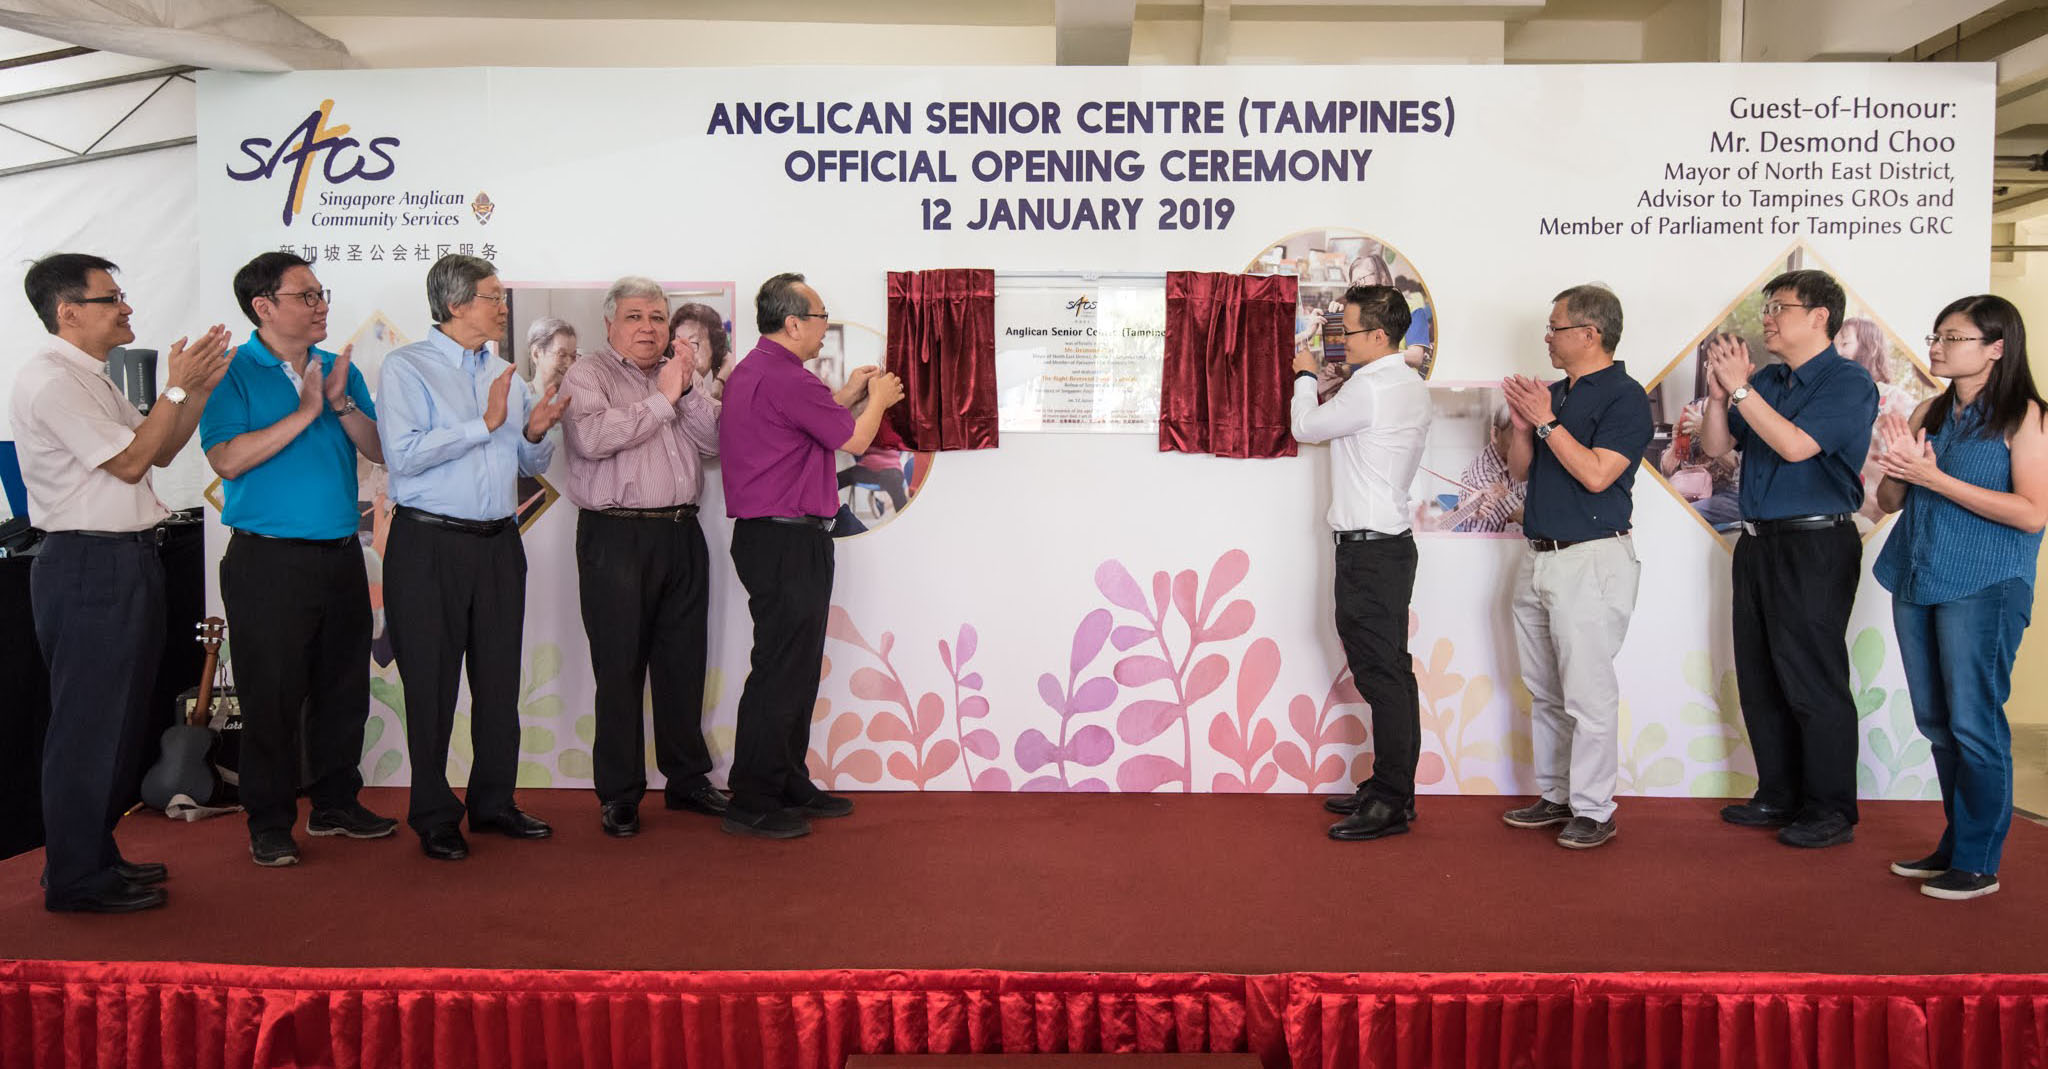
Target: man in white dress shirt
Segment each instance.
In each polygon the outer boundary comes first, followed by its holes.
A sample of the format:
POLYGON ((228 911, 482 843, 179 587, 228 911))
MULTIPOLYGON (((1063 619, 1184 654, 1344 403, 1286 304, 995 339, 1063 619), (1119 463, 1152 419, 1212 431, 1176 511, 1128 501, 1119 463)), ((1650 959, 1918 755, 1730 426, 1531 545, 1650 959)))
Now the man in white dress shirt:
POLYGON ((1412 320, 1405 299, 1391 286, 1369 285, 1351 287, 1344 296, 1345 362, 1355 370, 1328 403, 1317 404, 1315 353, 1297 353, 1290 427, 1299 443, 1331 442, 1331 504, 1328 517, 1335 543, 1335 614, 1337 631, 1356 687, 1370 706, 1374 764, 1372 776, 1351 795, 1326 801, 1325 808, 1345 816, 1328 830, 1333 839, 1356 841, 1406 833, 1414 814, 1414 780, 1420 749, 1418 696, 1407 641, 1409 608, 1417 567, 1409 491, 1418 469, 1432 411, 1427 386, 1401 358, 1400 344, 1412 320))

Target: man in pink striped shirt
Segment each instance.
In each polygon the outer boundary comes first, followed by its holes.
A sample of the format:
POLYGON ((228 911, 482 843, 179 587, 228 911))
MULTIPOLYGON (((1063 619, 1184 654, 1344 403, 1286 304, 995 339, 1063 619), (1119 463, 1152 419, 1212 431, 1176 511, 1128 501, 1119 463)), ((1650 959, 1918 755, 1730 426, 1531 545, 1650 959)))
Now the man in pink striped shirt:
POLYGON ((656 764, 667 779, 666 806, 722 817, 728 801, 706 778, 713 765, 701 731, 707 639, 708 554, 697 516, 704 458, 717 455, 720 403, 696 383, 696 354, 681 350, 669 356, 669 303, 663 288, 651 279, 629 275, 612 284, 605 298, 606 344, 570 367, 561 388, 572 400, 564 423, 567 452, 566 495, 578 506, 577 553, 581 606, 595 680, 594 778, 604 832, 623 839, 639 832, 638 806, 646 787, 641 694, 651 681, 656 764))

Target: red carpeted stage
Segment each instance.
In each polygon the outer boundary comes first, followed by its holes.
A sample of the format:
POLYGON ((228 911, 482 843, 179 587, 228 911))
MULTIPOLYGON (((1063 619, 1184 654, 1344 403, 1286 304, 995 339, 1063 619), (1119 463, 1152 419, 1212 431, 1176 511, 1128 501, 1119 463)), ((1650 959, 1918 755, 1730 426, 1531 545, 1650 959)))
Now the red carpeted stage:
MULTIPOLYGON (((1253 1051, 1272 1069, 1493 1065, 2040 1066, 2048 1063, 2048 829, 2018 821, 2007 848, 2003 893, 1970 903, 1939 903, 1885 870, 1887 860, 1924 854, 1941 826, 1933 804, 1867 802, 1855 844, 1809 854, 1717 821, 1711 800, 1625 799, 1614 844, 1582 854, 1499 824, 1497 798, 1425 798, 1414 834, 1373 844, 1330 843, 1317 799, 1291 796, 858 795, 859 812, 792 843, 733 839, 708 818, 647 808, 638 839, 604 838, 587 792, 525 791, 522 802, 557 825, 556 838, 535 844, 477 835, 465 863, 430 862, 409 833, 374 843, 301 838, 304 864, 276 871, 251 865, 239 817, 186 826, 139 813, 121 829, 126 854, 173 864, 169 908, 127 917, 52 915, 40 909, 37 854, 0 864, 0 1066, 682 1066, 688 1069, 835 1069, 856 1053, 1253 1051)), ((370 791, 373 808, 402 812, 403 792, 370 791)))

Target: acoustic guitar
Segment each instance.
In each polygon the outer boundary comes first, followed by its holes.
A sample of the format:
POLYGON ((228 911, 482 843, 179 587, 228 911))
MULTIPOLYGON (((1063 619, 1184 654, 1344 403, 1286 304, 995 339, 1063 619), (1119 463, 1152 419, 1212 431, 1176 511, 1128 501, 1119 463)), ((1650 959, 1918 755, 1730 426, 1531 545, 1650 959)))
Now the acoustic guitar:
POLYGON ((222 786, 212 758, 219 736, 210 726, 214 703, 213 689, 225 627, 223 619, 210 616, 195 626, 205 653, 197 695, 184 723, 167 728, 162 736, 160 757, 141 782, 141 795, 146 806, 167 811, 176 796, 183 795, 202 807, 214 804, 222 786))

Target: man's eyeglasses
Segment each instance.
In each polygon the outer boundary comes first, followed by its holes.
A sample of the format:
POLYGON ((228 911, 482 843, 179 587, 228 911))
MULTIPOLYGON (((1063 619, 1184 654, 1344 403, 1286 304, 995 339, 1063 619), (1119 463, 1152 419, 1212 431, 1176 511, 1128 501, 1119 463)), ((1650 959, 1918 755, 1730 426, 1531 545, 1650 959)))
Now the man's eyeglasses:
POLYGON ((800 318, 812 318, 826 320, 830 319, 829 313, 821 311, 816 313, 794 313, 800 318))
POLYGON ((1984 336, 1934 335, 1928 335, 1925 339, 1927 345, 1931 348, 1938 346, 1946 347, 1973 341, 1984 341, 1984 336))
POLYGON ((491 301, 503 305, 509 303, 509 293, 502 292, 495 294, 490 294, 479 292, 473 295, 475 299, 491 301))
POLYGON ((1762 311, 1765 317, 1775 318, 1790 308, 1809 309, 1816 307, 1808 304, 1778 302, 1774 301, 1764 305, 1762 311))
POLYGON ((81 304, 116 304, 125 303, 126 295, 124 291, 117 290, 113 294, 104 296, 69 298, 66 303, 81 304))
POLYGON ((1349 329, 1342 331, 1340 336, 1347 337, 1358 334, 1362 334, 1385 329, 1378 325, 1372 325, 1353 330, 1349 329))
POLYGON ((1572 329, 1593 329, 1597 331, 1598 328, 1591 324, 1578 324, 1556 325, 1546 324, 1545 331, 1546 336, 1559 334, 1572 329))
POLYGON ((330 288, 318 290, 292 291, 277 291, 268 295, 272 300, 276 301, 286 297, 299 297, 308 308, 312 308, 331 303, 333 292, 330 288))

